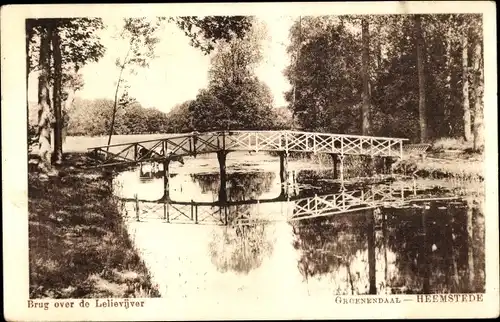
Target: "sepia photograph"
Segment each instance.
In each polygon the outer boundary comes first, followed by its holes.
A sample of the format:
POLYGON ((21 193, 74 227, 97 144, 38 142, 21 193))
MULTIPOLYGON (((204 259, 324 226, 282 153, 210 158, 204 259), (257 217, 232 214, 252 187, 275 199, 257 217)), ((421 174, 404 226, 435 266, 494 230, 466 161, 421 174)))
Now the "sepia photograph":
POLYGON ((459 312, 495 317, 499 315, 496 95, 496 47, 494 2, 452 3, 441 10, 424 1, 383 7, 382 3, 345 3, 339 7, 311 3, 281 4, 248 4, 207 7, 206 12, 186 4, 160 7, 109 5, 80 12, 75 5, 40 7, 14 19, 20 30, 10 36, 2 25, 2 36, 16 41, 15 62, 2 42, 2 80, 13 84, 2 86, 2 129, 17 131, 2 139, 3 173, 11 173, 1 188, 12 210, 3 212, 4 241, 14 245, 3 256, 23 257, 21 268, 4 264, 4 271, 23 283, 8 288, 17 295, 4 307, 7 320, 90 320, 300 318, 452 317, 459 312), (8 88, 15 88, 16 103, 6 105, 8 88))

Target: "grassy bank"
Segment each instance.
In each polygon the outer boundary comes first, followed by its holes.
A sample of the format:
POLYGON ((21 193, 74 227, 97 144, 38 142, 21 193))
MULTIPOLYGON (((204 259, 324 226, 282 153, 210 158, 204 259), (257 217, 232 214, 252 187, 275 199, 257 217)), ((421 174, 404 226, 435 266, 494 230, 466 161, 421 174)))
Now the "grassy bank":
MULTIPOLYGON (((466 181, 484 181, 484 157, 482 153, 472 152, 472 144, 459 139, 449 138, 443 138, 432 143, 430 148, 427 152, 425 158, 405 156, 404 160, 396 162, 392 167, 395 174, 414 175, 421 178, 440 179, 456 179, 466 181)), ((346 174, 352 177, 369 175, 368 169, 370 165, 363 157, 351 156, 347 156, 344 161, 346 174)), ((332 158, 326 154, 304 154, 297 153, 291 155, 291 158, 307 160, 321 165, 328 168, 333 167, 332 158)), ((377 172, 380 173, 383 166, 381 160, 376 161, 377 172)))
POLYGON ((36 171, 29 171, 29 250, 30 272, 30 298, 86 298, 109 297, 158 297, 159 293, 152 283, 147 269, 135 249, 128 235, 119 210, 119 201, 112 196, 111 175, 98 170, 94 171, 83 170, 84 163, 81 154, 67 155, 63 165, 59 167, 59 175, 43 180, 36 171))
MULTIPOLYGON (((89 136, 67 136, 63 145, 63 151, 71 153, 83 153, 87 152, 87 149, 98 146, 103 146, 107 145, 108 140, 108 136, 97 136, 93 137, 89 136)), ((113 135, 112 138, 111 144, 122 144, 135 142, 140 141, 152 140, 166 137, 170 136, 181 135, 179 134, 138 134, 134 135, 113 135)))
POLYGON ((468 181, 483 181, 484 177, 483 160, 479 157, 467 155, 457 155, 455 159, 438 158, 430 154, 426 159, 406 159, 395 164, 395 172, 408 175, 412 174, 424 178, 433 178, 437 179, 450 178, 458 179, 468 181))
POLYGON ((419 177, 440 179, 445 178, 449 178, 468 181, 484 181, 484 154, 477 152, 472 152, 472 143, 458 138, 442 138, 433 142, 426 154, 426 158, 408 158, 395 164, 395 171, 399 173, 408 174, 413 174, 419 177))

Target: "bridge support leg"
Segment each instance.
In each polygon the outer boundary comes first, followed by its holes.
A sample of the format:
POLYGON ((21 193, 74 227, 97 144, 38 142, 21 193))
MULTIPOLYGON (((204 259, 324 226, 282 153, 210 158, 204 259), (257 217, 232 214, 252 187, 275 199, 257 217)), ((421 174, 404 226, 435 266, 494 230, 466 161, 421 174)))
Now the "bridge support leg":
POLYGON ((226 172, 226 157, 228 153, 227 151, 223 150, 217 152, 217 158, 219 163, 220 173, 220 177, 219 198, 219 202, 226 202, 227 200, 226 179, 227 181, 226 172))
POLYGON ((392 157, 388 156, 390 157, 384 157, 384 173, 393 175, 393 169, 392 165, 396 162, 397 162, 398 158, 392 157))
POLYGON ((332 159, 333 165, 333 179, 338 179, 339 175, 338 176, 338 171, 339 155, 335 153, 330 154, 330 155, 332 159))
POLYGON ((163 163, 163 179, 164 193, 163 197, 164 205, 164 221, 165 219, 168 224, 170 222, 169 217, 169 204, 170 200, 169 193, 169 168, 170 160, 165 160, 163 163))
POLYGON ((370 156, 369 158, 370 164, 370 176, 374 176, 376 174, 376 170, 375 165, 376 165, 375 161, 375 157, 374 156, 370 156))
POLYGON ((287 185, 288 187, 287 181, 288 183, 288 152, 286 151, 281 151, 279 152, 280 160, 280 174, 281 192, 282 196, 287 196, 288 192, 287 185))
POLYGON ((135 207, 136 217, 136 221, 140 221, 140 213, 139 206, 138 195, 136 194, 134 195, 135 201, 135 207))
POLYGON ((345 156, 343 155, 339 155, 338 158, 340 167, 339 168, 339 175, 341 183, 341 186, 344 187, 344 160, 345 156))
POLYGON ((165 160, 163 163, 163 179, 164 193, 163 198, 167 201, 169 201, 169 166, 170 160, 165 160))

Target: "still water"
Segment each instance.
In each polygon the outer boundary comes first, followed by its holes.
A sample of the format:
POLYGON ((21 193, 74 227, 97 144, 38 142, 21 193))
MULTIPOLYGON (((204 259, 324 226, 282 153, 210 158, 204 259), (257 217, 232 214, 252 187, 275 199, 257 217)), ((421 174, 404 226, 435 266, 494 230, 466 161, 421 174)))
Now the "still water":
POLYGON ((164 195, 162 174, 141 174, 140 169, 122 172, 115 179, 115 194, 122 198, 130 198, 122 205, 129 231, 163 297, 173 298, 211 297, 223 302, 282 299, 284 305, 292 298, 299 300, 310 298, 328 300, 338 295, 484 292, 485 274, 484 239, 484 217, 479 196, 473 196, 446 182, 402 181, 359 186, 346 184, 345 190, 315 170, 297 170, 302 167, 292 162, 287 184, 281 185, 277 162, 245 167, 236 162, 229 164, 226 185, 227 200, 219 203, 220 183, 216 160, 187 161, 185 167, 174 163, 170 171, 169 188, 170 202, 144 202, 160 200, 164 195))

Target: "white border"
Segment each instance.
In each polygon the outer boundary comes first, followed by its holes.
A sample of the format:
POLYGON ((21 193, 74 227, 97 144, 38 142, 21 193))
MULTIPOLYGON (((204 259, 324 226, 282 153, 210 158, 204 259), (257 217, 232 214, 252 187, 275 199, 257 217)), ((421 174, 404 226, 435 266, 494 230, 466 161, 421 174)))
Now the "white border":
POLYGON ((494 317, 499 315, 498 218, 498 191, 496 69, 496 22, 494 2, 473 1, 467 2, 416 1, 410 2, 280 3, 208 4, 191 3, 179 4, 127 4, 117 5, 101 4, 79 5, 17 5, 3 6, 1 12, 2 104, 2 155, 4 290, 4 312, 6 320, 132 320, 239 319, 350 318, 391 318, 494 317), (146 308, 125 310, 115 309, 71 309, 27 310, 28 288, 27 178, 25 74, 25 53, 24 20, 30 17, 60 17, 116 15, 118 11, 123 15, 133 16, 218 15, 281 15, 373 14, 428 13, 482 13, 484 18, 485 135, 486 139, 485 184, 487 188, 485 209, 486 227, 486 294, 482 303, 434 304, 370 305, 335 305, 331 303, 316 303, 315 308, 305 308, 299 303, 290 303, 288 311, 277 311, 270 302, 259 308, 229 307, 200 300, 190 307, 182 307, 175 303, 166 303, 160 299, 147 300, 146 308))

